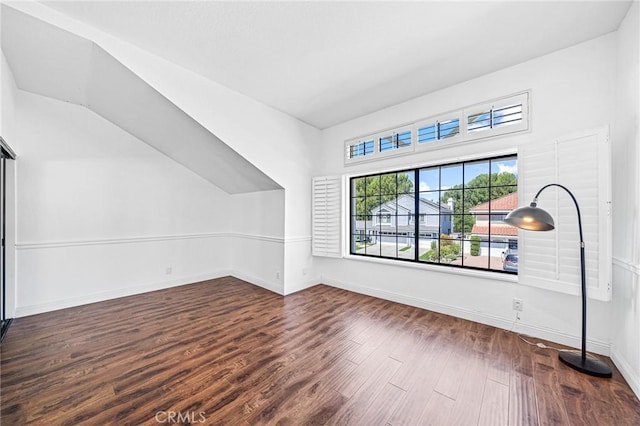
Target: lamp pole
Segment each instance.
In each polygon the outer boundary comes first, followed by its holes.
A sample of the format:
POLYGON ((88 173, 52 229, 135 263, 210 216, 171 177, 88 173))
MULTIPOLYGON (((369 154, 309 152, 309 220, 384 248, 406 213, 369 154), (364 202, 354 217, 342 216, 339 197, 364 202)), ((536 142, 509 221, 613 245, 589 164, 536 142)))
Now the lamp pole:
POLYGON ((532 205, 537 202, 538 196, 547 188, 553 186, 561 188, 566 191, 573 201, 577 211, 580 246, 581 278, 582 318, 581 356, 581 361, 583 365, 586 361, 586 322, 587 300, 586 278, 585 257, 585 246, 584 242, 580 208, 576 198, 572 192, 566 187, 560 184, 552 183, 544 186, 538 191, 533 200, 532 205))
POLYGON ((537 192, 530 206, 519 208, 513 211, 505 218, 505 222, 512 224, 514 226, 524 229, 541 231, 542 230, 552 230, 555 226, 551 217, 548 213, 541 209, 537 208, 537 200, 539 196, 545 189, 553 186, 563 189, 572 199, 577 211, 580 246, 581 284, 582 318, 581 352, 579 355, 571 351, 560 351, 559 356, 560 360, 567 365, 577 370, 590 375, 607 378, 612 377, 612 370, 608 365, 596 359, 591 358, 587 358, 586 353, 587 292, 586 283, 585 250, 580 209, 577 200, 571 191, 566 187, 560 184, 552 183, 544 186, 537 192))

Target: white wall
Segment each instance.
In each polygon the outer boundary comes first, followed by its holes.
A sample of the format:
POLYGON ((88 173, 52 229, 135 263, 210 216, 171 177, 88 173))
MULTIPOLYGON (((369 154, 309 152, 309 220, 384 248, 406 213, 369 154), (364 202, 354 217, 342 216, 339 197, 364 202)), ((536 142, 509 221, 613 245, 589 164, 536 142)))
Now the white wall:
POLYGON ((16 87, 14 79, 3 52, 1 56, 0 73, 1 86, 0 99, 0 135, 10 144, 15 138, 15 130, 14 119, 15 115, 14 110, 16 87))
POLYGON ((638 125, 638 5, 636 1, 618 32, 400 104, 321 132, 253 100, 33 2, 14 6, 100 44, 100 45, 286 189, 279 191, 228 196, 86 109, 16 91, 3 55, 0 132, 20 154, 18 165, 18 315, 33 313, 190 281, 229 272, 284 295, 314 284, 320 275, 326 283, 507 328, 513 324, 512 297, 523 298, 525 309, 514 329, 575 346, 579 343, 580 306, 577 297, 520 285, 507 278, 497 279, 489 275, 453 273, 447 270, 350 259, 310 258, 310 177, 316 175, 346 174, 417 165, 508 150, 589 128, 612 124, 614 209, 614 286, 612 303, 589 301, 589 349, 611 354, 636 392, 640 394, 640 311, 638 230, 640 207, 638 125), (343 141, 349 138, 527 89, 532 93, 532 132, 489 140, 466 146, 348 167, 343 166, 343 141), (13 124, 13 105, 18 97, 18 131, 13 124))
MULTIPOLYGON (((311 149, 319 140, 319 131, 279 112, 186 70, 156 58, 148 57, 146 61, 141 61, 142 55, 135 55, 136 63, 130 62, 129 52, 120 59, 186 112, 284 188, 284 242, 282 246, 284 253, 284 269, 280 278, 283 283, 283 295, 311 286, 315 280, 306 278, 303 272, 311 266, 310 213, 311 206, 310 189, 312 162, 311 149)), ((256 214, 268 214, 261 211, 256 214)), ((113 49, 112 54, 118 56, 113 49)))
MULTIPOLYGON (((451 161, 464 156, 482 156, 494 152, 515 151, 518 147, 613 123, 616 50, 616 34, 610 34, 591 41, 430 94, 351 121, 324 131, 321 148, 317 153, 315 175, 352 174, 376 171, 381 168, 405 167, 442 161, 451 161), (532 132, 523 134, 496 138, 462 146, 370 163, 345 167, 343 163, 343 144, 345 140, 436 114, 522 91, 531 89, 532 132)), ((393 266, 383 262, 376 263, 346 258, 342 259, 317 259, 317 266, 322 273, 323 282, 507 328, 511 327, 515 315, 511 308, 512 297, 524 299, 524 310, 515 330, 579 347, 581 314, 579 297, 526 286, 488 275, 454 273, 446 268, 393 266)), ((610 304, 589 300, 588 349, 608 354, 611 337, 610 304)))
MULTIPOLYGON (((6 207, 5 270, 5 296, 6 318, 13 318, 15 314, 15 283, 16 279, 15 272, 15 161, 7 161, 6 201, 6 207)), ((17 90, 14 79, 3 52, 0 50, 1 57, 0 72, 0 134, 12 148, 16 138, 15 121, 15 99, 17 90)))
POLYGON ((283 113, 129 44, 37 3, 13 3, 12 7, 95 42, 143 79, 171 101, 284 188, 285 192, 284 223, 284 253, 283 290, 285 294, 314 284, 315 279, 307 279, 303 272, 310 270, 311 262, 310 186, 312 166, 312 149, 319 142, 320 131, 283 113))
POLYGON ((615 113, 616 117, 613 129, 613 240, 614 260, 612 297, 613 333, 611 352, 612 358, 638 396, 640 396, 640 171, 640 140, 639 117, 640 70, 639 43, 640 7, 638 2, 634 2, 618 31, 617 50, 618 57, 615 113))
POLYGON ((233 250, 232 265, 233 275, 237 277, 271 290, 280 294, 284 294, 284 212, 285 208, 284 197, 284 190, 276 190, 251 193, 237 194, 231 196, 231 227, 233 234, 233 250))
POLYGON ((231 197, 220 189, 84 107, 18 91, 16 102, 17 135, 15 149, 19 154, 17 169, 17 317, 26 315, 226 275, 231 271, 230 211, 231 197))

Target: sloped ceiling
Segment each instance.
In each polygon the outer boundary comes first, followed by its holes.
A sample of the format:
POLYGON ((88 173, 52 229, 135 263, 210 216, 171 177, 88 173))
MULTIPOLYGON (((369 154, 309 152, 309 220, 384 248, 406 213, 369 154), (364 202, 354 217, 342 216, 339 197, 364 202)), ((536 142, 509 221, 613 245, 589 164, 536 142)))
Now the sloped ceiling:
POLYGON ((22 90, 85 106, 186 167, 230 194, 281 189, 279 185, 185 113, 118 61, 94 43, 6 6, 2 5, 2 49, 12 70, 18 87, 22 90))
POLYGON ((631 4, 631 0, 514 1, 145 1, 56 1, 45 5, 120 38, 321 129, 510 66, 592 39, 617 29, 631 4))

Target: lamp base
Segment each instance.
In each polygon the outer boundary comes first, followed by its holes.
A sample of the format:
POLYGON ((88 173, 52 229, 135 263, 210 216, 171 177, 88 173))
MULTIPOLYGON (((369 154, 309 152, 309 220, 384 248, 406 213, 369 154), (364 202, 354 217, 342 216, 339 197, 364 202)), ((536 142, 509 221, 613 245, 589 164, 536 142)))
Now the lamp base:
POLYGON ((574 369, 586 374, 598 377, 608 378, 612 378, 612 370, 608 365, 598 360, 587 357, 583 362, 581 354, 582 353, 566 351, 561 351, 559 354, 559 359, 565 364, 574 369))

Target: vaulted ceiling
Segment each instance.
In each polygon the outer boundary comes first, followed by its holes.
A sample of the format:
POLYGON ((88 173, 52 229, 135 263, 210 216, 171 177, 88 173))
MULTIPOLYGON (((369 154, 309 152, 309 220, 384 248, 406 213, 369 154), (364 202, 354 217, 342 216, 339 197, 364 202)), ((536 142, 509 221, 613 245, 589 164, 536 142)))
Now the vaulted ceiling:
MULTIPOLYGON (((44 2, 49 7, 193 71, 321 129, 458 83, 617 30, 632 1, 517 2, 513 1, 474 2, 316 2, 119 1, 44 2)), ((2 4, 2 49, 21 89, 86 106, 231 194, 282 188, 270 178, 96 44, 2 4)))
POLYGON ((230 194, 251 192, 263 190, 282 189, 279 185, 184 112, 108 53, 94 43, 11 8, 2 6, 2 49, 12 70, 18 89, 85 106, 214 184, 230 194))
POLYGON ((83 21, 319 128, 325 128, 345 121, 599 36, 617 29, 632 1, 575 1, 456 1, 388 2, 316 1, 285 2, 193 1, 66 1, 44 2, 50 7, 83 21))

